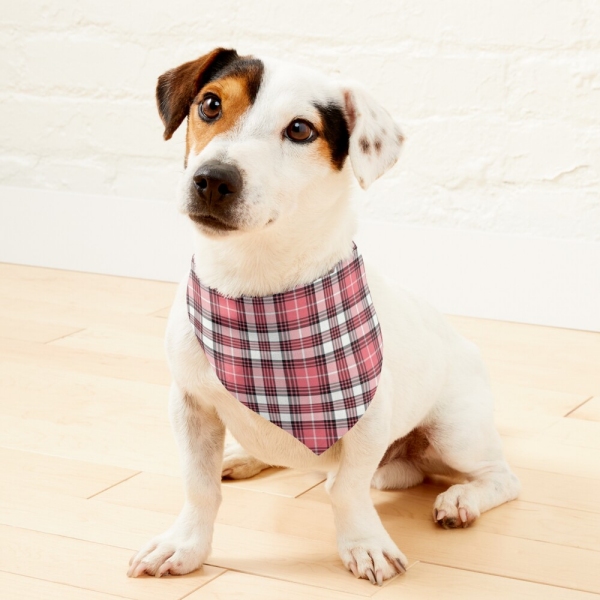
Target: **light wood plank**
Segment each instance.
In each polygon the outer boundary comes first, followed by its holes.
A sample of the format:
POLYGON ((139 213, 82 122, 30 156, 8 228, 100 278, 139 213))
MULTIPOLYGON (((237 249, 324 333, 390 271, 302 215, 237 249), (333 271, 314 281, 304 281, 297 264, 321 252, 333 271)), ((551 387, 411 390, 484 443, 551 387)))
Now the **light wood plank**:
POLYGON ((166 418, 158 422, 145 424, 128 420, 109 422, 97 427, 75 423, 57 423, 36 419, 0 415, 0 446, 21 450, 85 461, 96 464, 109 465, 119 464, 123 468, 138 471, 145 470, 160 473, 180 473, 180 466, 178 452, 166 418), (152 445, 152 452, 145 455, 143 449, 152 445))
POLYGON ((514 468, 515 473, 521 481, 522 489, 519 498, 525 501, 541 504, 594 512, 600 512, 600 478, 594 479, 570 475, 551 473, 532 469, 514 468))
POLYGON ((11 600, 119 600, 122 596, 111 595, 49 581, 4 572, 0 572, 0 587, 4 598, 11 600))
POLYGON ((11 339, 41 343, 46 343, 76 332, 80 330, 78 327, 68 326, 40 321, 18 319, 5 317, 0 317, 0 338, 11 339))
POLYGON ((126 576, 126 568, 131 552, 123 549, 12 527, 0 526, 0 570, 15 574, 137 600, 176 600, 200 587, 221 573, 222 569, 206 566, 200 571, 181 577, 168 577, 162 578, 146 577, 131 579, 126 576))
POLYGON ((0 445, 13 448, 103 464, 118 464, 134 471, 147 470, 169 473, 179 473, 179 458, 167 415, 168 386, 71 371, 66 366, 55 368, 16 362, 0 362, 0 378, 3 393, 13 401, 0 403, 0 445))
POLYGON ((0 297, 0 318, 39 322, 78 329, 82 329, 96 325, 107 326, 133 332, 145 332, 158 326, 166 326, 165 320, 154 316, 123 311, 116 303, 108 302, 102 307, 95 307, 85 304, 67 305, 42 299, 34 298, 25 299, 0 297))
POLYGON ((322 472, 294 469, 270 468, 249 479, 243 480, 229 480, 223 481, 223 486, 231 488, 248 490, 284 496, 292 498, 302 494, 325 480, 325 476, 322 472))
POLYGON ((166 361, 166 356, 164 344, 165 322, 159 319, 148 318, 149 323, 156 323, 156 326, 148 326, 145 332, 133 332, 123 328, 116 328, 108 326, 94 325, 52 342, 52 346, 57 346, 98 353, 114 355, 130 356, 159 361, 166 361))
POLYGON ((460 331, 479 346, 489 368, 493 381, 501 381, 510 384, 577 394, 592 395, 600 392, 600 333, 589 332, 461 317, 450 317, 452 324, 460 331))
POLYGON ((67 348, 49 344, 39 344, 17 340, 5 340, 0 338, 0 360, 24 364, 29 364, 33 361, 42 367, 72 370, 77 373, 85 373, 166 385, 170 384, 170 376, 165 359, 159 360, 67 348))
POLYGON ((594 594, 503 577, 493 576, 487 574, 419 562, 404 576, 395 578, 374 596, 374 600, 396 600, 403 598, 414 600, 457 600, 504 600, 511 598, 522 600, 531 600, 543 598, 545 600, 597 600, 598 596, 594 594))
POLYGON ((171 304, 176 290, 176 284, 156 281, 35 267, 25 267, 18 265, 0 263, 0 297, 27 301, 32 298, 42 298, 46 301, 67 306, 75 306, 84 305, 102 310, 108 305, 118 307, 120 311, 136 314, 149 314, 171 304))
POLYGON ((0 489, 27 488, 31 494, 31 490, 55 492, 85 498, 98 493, 134 475, 137 472, 119 467, 97 465, 81 461, 64 459, 56 457, 4 448, 0 448, 0 489))
MULTIPOLYGON (((177 514, 183 504, 184 499, 183 484, 179 477, 161 475, 154 473, 143 472, 130 479, 110 488, 98 495, 98 499, 106 502, 172 514, 177 514)), ((243 492, 247 491, 291 498, 298 496, 297 491, 301 489, 305 491, 315 486, 306 487, 306 482, 314 483, 309 478, 313 473, 291 470, 287 470, 289 478, 281 480, 276 477, 282 470, 275 470, 274 481, 270 482, 271 477, 267 470, 267 475, 261 479, 252 479, 256 485, 253 489, 237 485, 238 482, 223 481, 222 490, 225 497, 246 497, 243 492)), ((254 494, 248 494, 246 500, 268 502, 270 501, 254 494)))
POLYGON ((191 594, 186 600, 222 600, 228 598, 234 598, 238 600, 336 600, 357 600, 365 596, 325 589, 307 585, 230 571, 215 579, 199 590, 191 594))
POLYGON ((600 422, 600 396, 597 396, 590 399, 575 411, 568 415, 569 418, 586 420, 600 422))
POLYGON ((579 447, 565 444, 550 440, 525 439, 505 437, 503 441, 505 453, 508 461, 512 466, 567 475, 600 479, 600 463, 594 453, 582 451, 579 447))
POLYGON ((567 414, 586 400, 586 396, 581 394, 571 394, 502 383, 494 382, 492 386, 495 400, 495 421, 500 434, 516 437, 531 437, 553 425, 567 414))
POLYGON ((549 443, 558 442, 565 445, 579 447, 597 451, 600 450, 600 422, 592 420, 586 420, 563 418, 540 434, 536 439, 543 443, 549 443))

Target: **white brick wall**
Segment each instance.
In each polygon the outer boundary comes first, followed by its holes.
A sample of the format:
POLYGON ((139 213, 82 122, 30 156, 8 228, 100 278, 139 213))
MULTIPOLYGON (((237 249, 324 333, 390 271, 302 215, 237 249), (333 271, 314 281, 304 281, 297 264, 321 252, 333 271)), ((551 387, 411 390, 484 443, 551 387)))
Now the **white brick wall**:
POLYGON ((365 197, 365 216, 388 221, 600 242, 600 3, 596 0, 372 0, 368 2, 308 0, 297 2, 274 0, 195 2, 179 0, 32 0, 10 3, 0 17, 0 185, 73 191, 167 201, 176 189, 183 151, 182 132, 165 144, 153 97, 156 77, 165 70, 219 45, 236 47, 241 53, 272 54, 364 81, 403 124, 408 140, 402 160, 388 177, 373 186, 365 197))

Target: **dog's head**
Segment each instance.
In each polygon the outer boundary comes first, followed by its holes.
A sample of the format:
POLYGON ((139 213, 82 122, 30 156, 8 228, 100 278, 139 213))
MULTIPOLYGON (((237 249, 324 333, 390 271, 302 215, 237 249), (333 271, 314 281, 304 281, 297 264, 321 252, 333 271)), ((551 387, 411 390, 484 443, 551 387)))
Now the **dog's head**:
POLYGON ((159 112, 165 126, 164 138, 169 139, 187 116, 186 165, 180 207, 195 222, 202 233, 212 236, 238 231, 257 231, 293 215, 295 210, 313 211, 316 219, 325 208, 323 204, 340 189, 349 170, 346 166, 348 157, 361 187, 366 188, 396 162, 403 140, 399 129, 390 116, 369 93, 358 85, 334 82, 318 72, 278 61, 239 56, 235 51, 220 48, 167 72, 158 79, 157 98, 159 112))

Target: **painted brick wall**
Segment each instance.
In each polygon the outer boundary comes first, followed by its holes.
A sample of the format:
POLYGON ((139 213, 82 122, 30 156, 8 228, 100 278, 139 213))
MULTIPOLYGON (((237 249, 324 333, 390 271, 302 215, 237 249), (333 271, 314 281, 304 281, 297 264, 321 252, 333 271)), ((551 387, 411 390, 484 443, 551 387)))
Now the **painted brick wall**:
POLYGON ((0 14, 0 184, 152 199, 169 200, 177 187, 183 147, 181 131, 169 143, 163 142, 153 96, 157 75, 218 45, 237 47, 239 52, 275 55, 364 81, 402 123, 408 140, 400 164, 364 196, 364 216, 387 221, 600 241, 600 3, 596 0, 398 0, 355 2, 346 0, 289 2, 280 0, 200 2, 177 0, 30 0, 10 3, 0 14))

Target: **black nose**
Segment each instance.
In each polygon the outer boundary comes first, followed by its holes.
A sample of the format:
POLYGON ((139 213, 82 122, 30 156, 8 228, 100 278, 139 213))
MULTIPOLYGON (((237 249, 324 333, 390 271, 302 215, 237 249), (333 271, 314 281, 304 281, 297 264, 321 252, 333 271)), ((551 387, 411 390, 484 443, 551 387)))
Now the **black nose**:
POLYGON ((215 161, 209 161, 201 166, 195 173, 193 179, 193 183, 197 194, 206 204, 218 209, 220 204, 225 204, 229 205, 238 198, 242 188, 242 177, 240 172, 235 166, 215 161))

